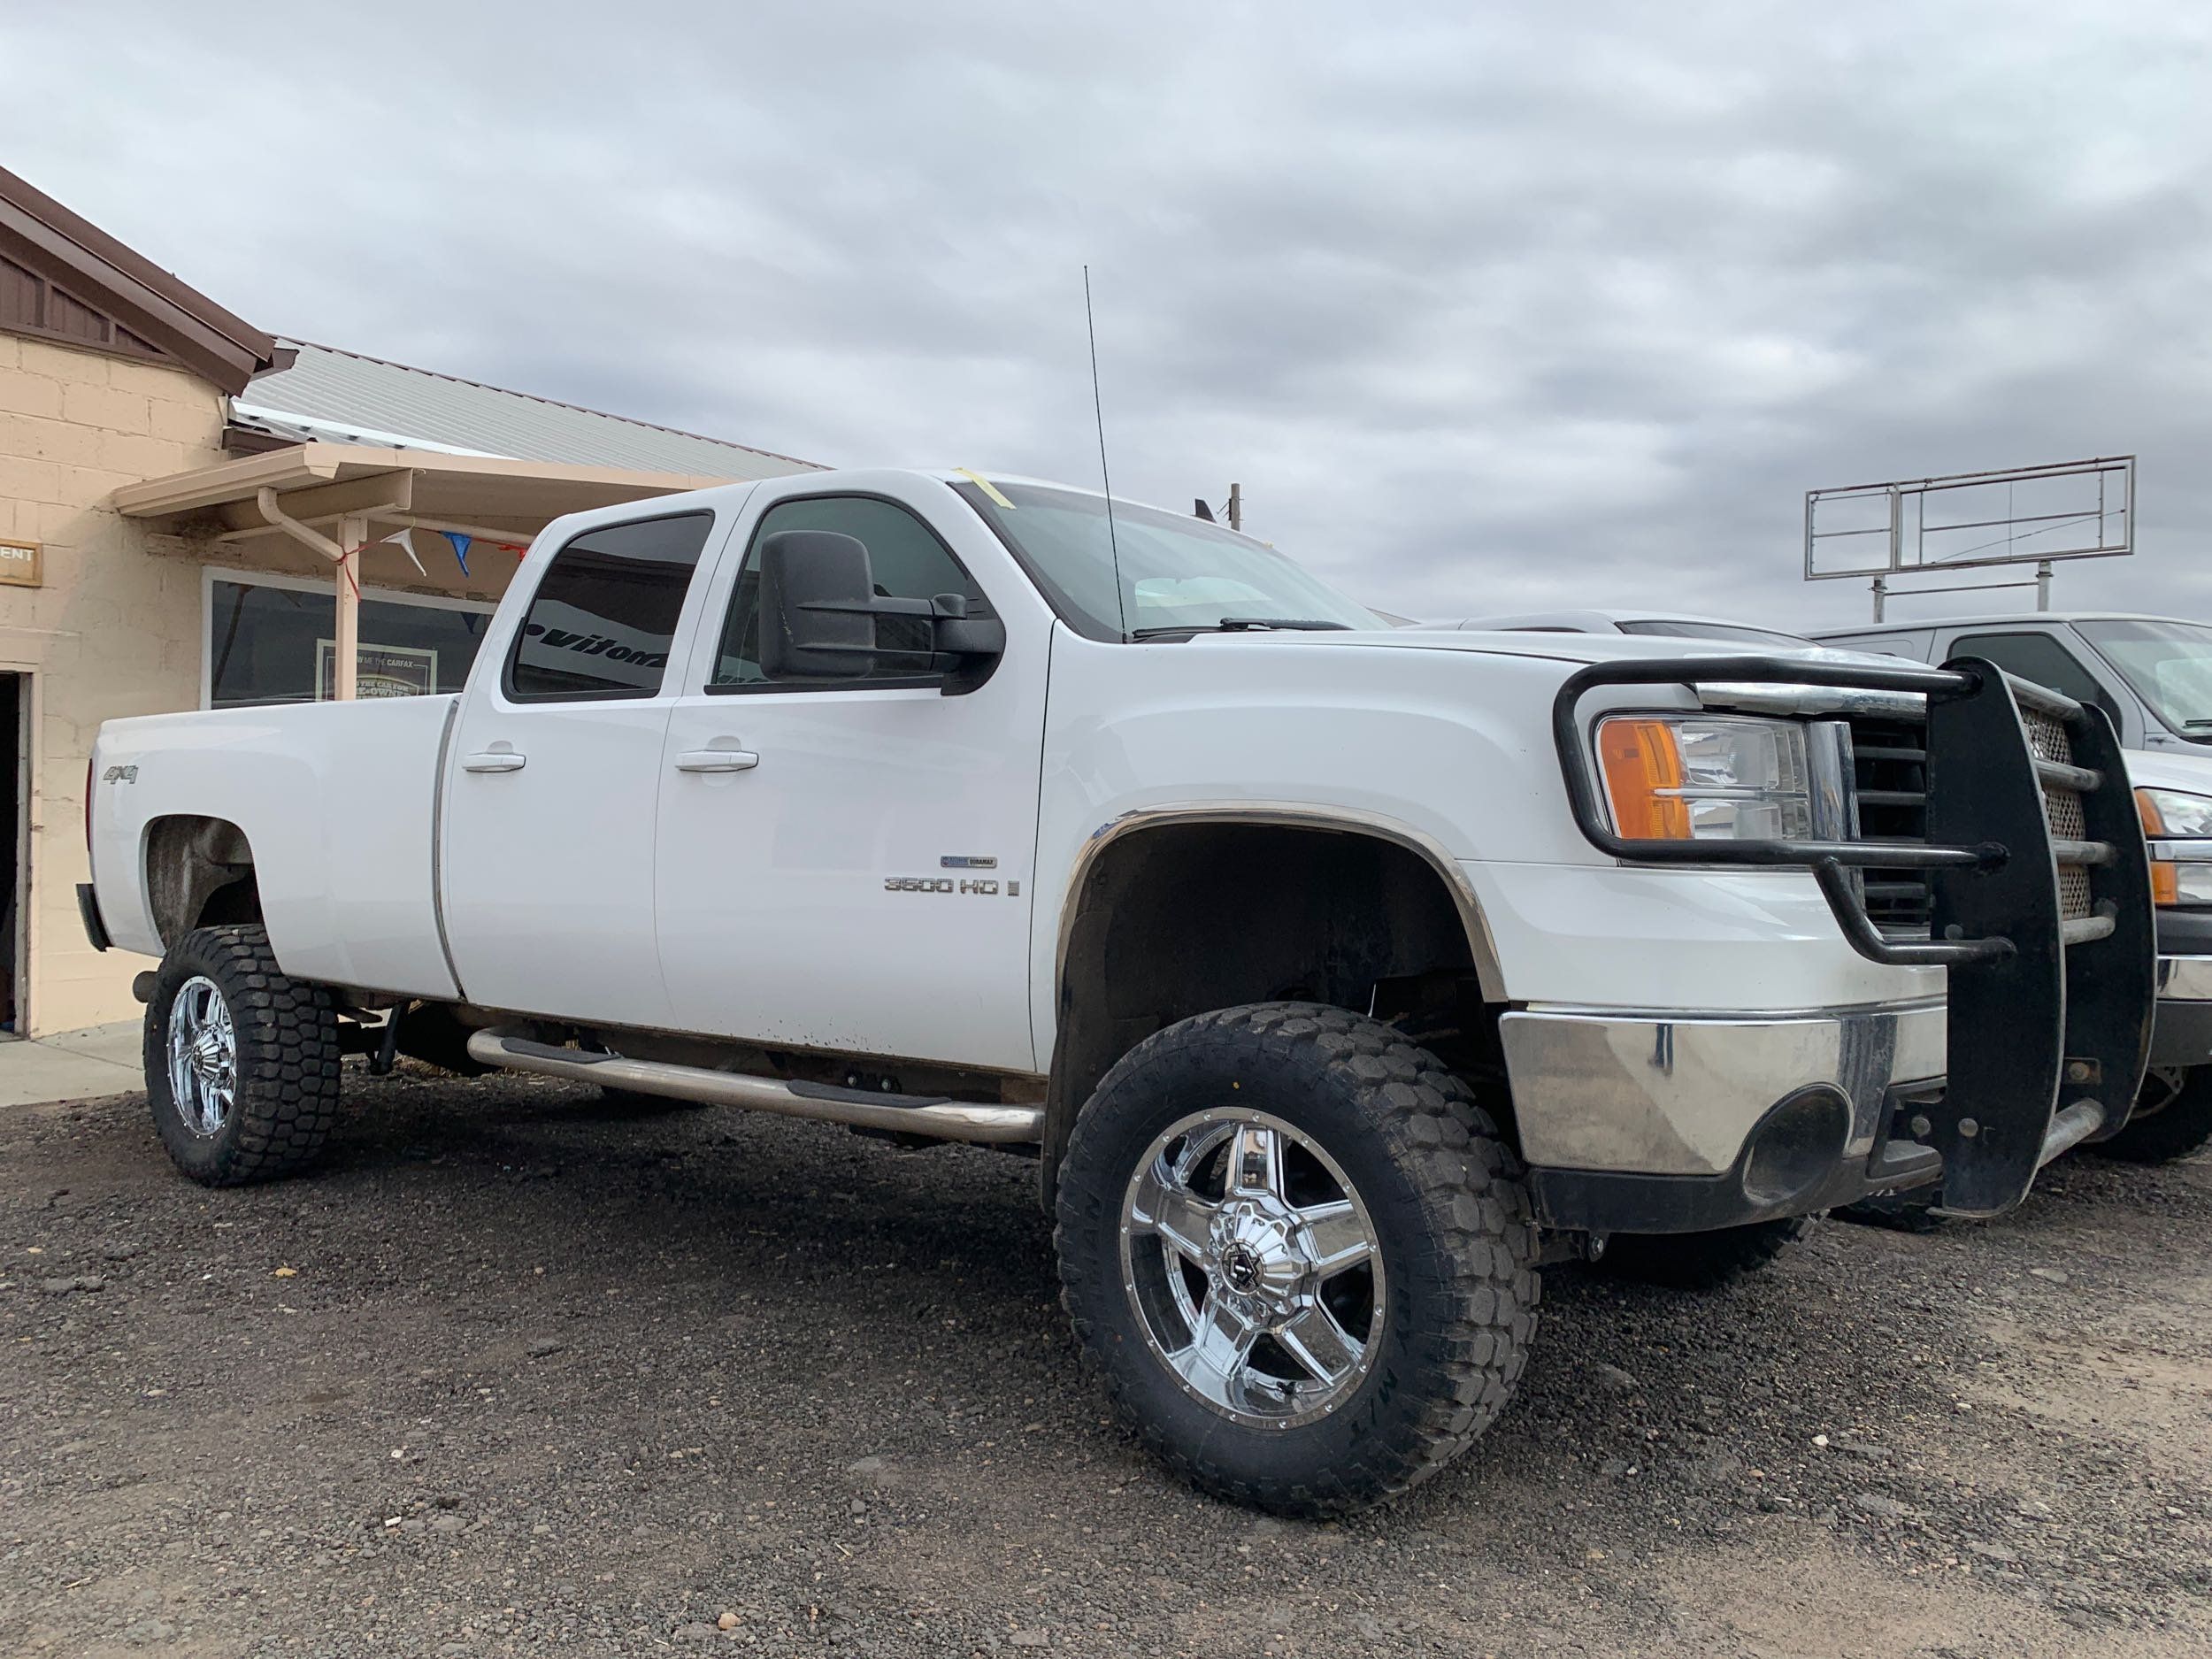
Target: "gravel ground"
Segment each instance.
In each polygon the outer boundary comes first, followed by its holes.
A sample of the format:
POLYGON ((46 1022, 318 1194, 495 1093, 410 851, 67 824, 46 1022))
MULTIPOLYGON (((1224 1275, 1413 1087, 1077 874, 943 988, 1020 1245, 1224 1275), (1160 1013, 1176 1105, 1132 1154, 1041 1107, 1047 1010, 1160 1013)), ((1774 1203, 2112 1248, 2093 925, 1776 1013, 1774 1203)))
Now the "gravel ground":
POLYGON ((2212 1638, 2212 1291, 2204 1274, 2212 1161, 2154 1171, 2069 1159, 2016 1217, 1918 1238, 1831 1224, 1752 1285, 1708 1298, 1620 1288, 1575 1269, 1548 1273, 1544 1325, 1517 1403, 1475 1452, 1405 1503, 1337 1525, 1289 1525, 1212 1503, 1171 1482, 1103 1418, 1067 1335, 1029 1163, 965 1148, 906 1152, 820 1125, 705 1111, 621 1117, 580 1088, 423 1073, 349 1080, 349 1112, 316 1179, 213 1194, 172 1174, 135 1096, 15 1114, 0 1157, 0 1653, 216 1655, 716 1653, 1316 1655, 1343 1654, 2202 1655, 2212 1638))

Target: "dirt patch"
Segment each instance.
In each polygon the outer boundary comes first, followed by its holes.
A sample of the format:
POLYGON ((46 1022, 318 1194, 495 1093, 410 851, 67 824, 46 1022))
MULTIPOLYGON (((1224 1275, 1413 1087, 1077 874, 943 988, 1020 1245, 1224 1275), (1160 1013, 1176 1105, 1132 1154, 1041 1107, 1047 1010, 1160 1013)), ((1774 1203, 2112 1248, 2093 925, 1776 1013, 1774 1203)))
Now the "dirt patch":
POLYGON ((1202 1500, 1166 1478, 1107 1422, 1067 1336, 1029 1164, 976 1149, 906 1153, 830 1128, 708 1111, 614 1115, 573 1087, 350 1075, 348 1116, 314 1179, 212 1194, 173 1177, 134 1099, 18 1113, 0 1155, 0 1652, 260 1655, 710 1653, 1274 1655, 1611 1653, 1893 1655, 2196 1655, 2212 1644, 2212 1302, 2203 1276, 2212 1164, 2151 1171, 2069 1160, 2015 1218, 1917 1238, 1831 1225, 1742 1289, 1707 1298, 1633 1290, 1571 1271, 1548 1276, 1545 1326, 1518 1402, 1472 1455, 1403 1505, 1340 1525, 1289 1525, 1202 1500))

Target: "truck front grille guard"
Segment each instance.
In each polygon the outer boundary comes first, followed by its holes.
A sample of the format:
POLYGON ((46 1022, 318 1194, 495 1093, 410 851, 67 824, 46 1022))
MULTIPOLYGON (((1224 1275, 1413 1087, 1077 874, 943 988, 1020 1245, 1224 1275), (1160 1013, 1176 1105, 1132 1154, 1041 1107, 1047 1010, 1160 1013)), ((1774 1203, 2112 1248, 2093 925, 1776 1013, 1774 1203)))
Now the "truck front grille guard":
MULTIPOLYGON (((1951 1214, 1998 1215, 2021 1202, 2043 1164, 2081 1141, 2108 1137, 2124 1125, 2147 1058, 2155 974, 2147 856, 2112 723, 2102 711, 1970 657, 1941 667, 1847 665, 1761 656, 1601 663, 1571 675, 1554 701, 1554 728, 1571 812, 1584 836, 1609 856, 1640 864, 1808 868, 1853 949, 1878 963, 1948 969, 1947 1087, 1941 1102, 1921 1108, 1890 1133, 1939 1151, 1943 1160, 1941 1208, 1951 1214), (1851 692, 1916 695, 1926 700, 1927 843, 1848 841, 1644 841, 1615 833, 1579 708, 1600 687, 1714 683, 1827 689, 1844 708, 1851 692), (1925 943, 1886 939, 1867 914, 1856 871, 1924 872, 1932 891, 1932 936, 1925 943), (2029 725, 2047 722, 2063 733, 2064 759, 2038 753, 2029 725), (2081 822, 2074 834, 2054 835, 2053 812, 2071 820, 2077 803, 2081 822)), ((1903 1148, 1882 1144, 1870 1168, 1895 1163, 1903 1148)), ((2061 747, 2047 727, 2042 749, 2061 747)))

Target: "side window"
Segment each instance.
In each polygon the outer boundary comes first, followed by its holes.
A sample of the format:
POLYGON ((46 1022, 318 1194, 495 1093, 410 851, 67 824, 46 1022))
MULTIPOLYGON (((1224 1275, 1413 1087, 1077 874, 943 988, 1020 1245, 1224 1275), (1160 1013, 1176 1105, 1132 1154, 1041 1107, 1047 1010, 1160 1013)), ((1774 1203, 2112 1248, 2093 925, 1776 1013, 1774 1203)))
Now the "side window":
POLYGON ((516 701, 651 697, 660 688, 685 595, 712 524, 712 513, 697 512, 609 526, 581 534, 559 549, 536 589, 519 630, 508 666, 507 692, 516 701))
MULTIPOLYGON (((985 595, 931 529, 910 511, 890 502, 867 497, 804 497, 780 503, 765 512, 755 532, 732 596, 709 689, 726 689, 771 684, 759 667, 759 547, 766 537, 788 530, 822 530, 853 536, 867 548, 877 596, 927 599, 951 593, 966 595, 972 614, 988 613, 985 595)), ((877 638, 881 658, 876 673, 865 679, 813 682, 817 687, 908 682, 930 674, 929 627, 924 618, 878 618, 877 638)))
POLYGON ((2082 703, 2103 706, 2117 722, 2120 712, 2108 694, 2078 659, 2055 638, 2039 632, 1962 635, 1952 641, 1946 657, 1970 656, 1983 657, 2012 673, 2056 689, 2082 703))

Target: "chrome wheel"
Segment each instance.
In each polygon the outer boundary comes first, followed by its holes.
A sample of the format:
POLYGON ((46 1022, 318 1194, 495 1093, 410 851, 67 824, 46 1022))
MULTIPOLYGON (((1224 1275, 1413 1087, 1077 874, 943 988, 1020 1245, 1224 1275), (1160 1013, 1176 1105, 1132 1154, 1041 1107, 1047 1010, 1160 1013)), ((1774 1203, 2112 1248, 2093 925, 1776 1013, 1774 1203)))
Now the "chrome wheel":
POLYGON ((180 986, 173 1000, 168 1018, 168 1074, 172 1097, 183 1124, 195 1134, 209 1138, 219 1133, 229 1119, 234 1102, 237 1079, 236 1039, 231 1011, 219 987, 206 976, 195 976, 180 986))
POLYGON ((1287 1428, 1334 1412, 1372 1368, 1380 1340, 1384 1273, 1377 1235, 1365 1207, 1341 1168, 1317 1143, 1279 1118, 1257 1110, 1227 1110, 1194 1114, 1176 1123, 1151 1144, 1129 1183, 1121 1214, 1121 1263, 1125 1287, 1152 1353, 1188 1394, 1236 1422, 1287 1428))

